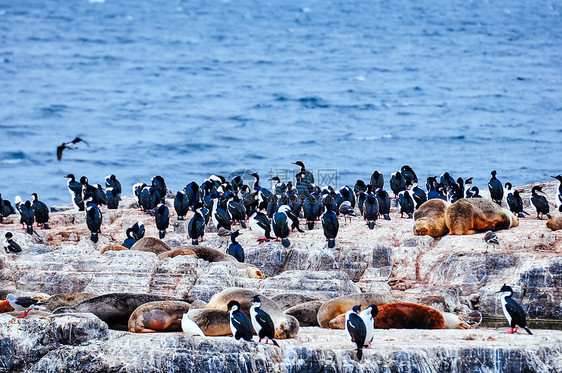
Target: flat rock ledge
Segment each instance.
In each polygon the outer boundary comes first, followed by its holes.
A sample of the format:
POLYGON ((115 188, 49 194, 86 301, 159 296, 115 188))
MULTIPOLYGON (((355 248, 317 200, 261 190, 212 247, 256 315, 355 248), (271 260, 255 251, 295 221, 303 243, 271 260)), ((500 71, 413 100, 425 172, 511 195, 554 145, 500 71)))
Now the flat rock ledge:
POLYGON ((331 330, 314 327, 303 327, 297 338, 279 341, 280 347, 252 342, 236 341, 231 337, 190 337, 182 333, 161 333, 139 334, 111 330, 92 314, 75 314, 40 316, 31 315, 25 319, 17 319, 11 314, 0 314, 0 372, 200 372, 421 372, 562 372, 562 331, 536 330, 533 335, 504 333, 508 329, 434 330, 407 330, 403 329, 377 330, 372 349, 365 349, 362 361, 357 360, 353 344, 344 330, 331 330))

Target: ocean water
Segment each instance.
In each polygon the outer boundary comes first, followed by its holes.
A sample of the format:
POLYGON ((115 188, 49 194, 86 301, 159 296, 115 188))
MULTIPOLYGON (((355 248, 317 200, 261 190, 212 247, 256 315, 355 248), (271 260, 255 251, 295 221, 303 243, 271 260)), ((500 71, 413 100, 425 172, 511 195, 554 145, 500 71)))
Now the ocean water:
POLYGON ((304 1, 145 1, 0 1, 0 194, 11 201, 17 193, 25 200, 34 191, 49 205, 69 202, 64 174, 87 175, 92 183, 103 183, 103 177, 114 172, 128 191, 134 182, 148 182, 156 173, 164 176, 170 189, 178 190, 193 179, 199 182, 212 173, 227 175, 233 170, 247 168, 261 172, 262 177, 275 172, 286 176, 296 169, 290 162, 301 160, 316 173, 328 170, 338 185, 352 184, 359 178, 367 180, 376 168, 388 177, 406 163, 413 167, 421 180, 448 171, 455 177, 474 177, 475 184, 484 189, 491 170, 497 170, 500 180, 519 184, 543 180, 562 172, 562 22, 560 1, 507 2, 481 1, 304 1), (62 162, 56 160, 56 146, 79 135, 91 145, 79 144, 78 150, 65 150, 62 162))

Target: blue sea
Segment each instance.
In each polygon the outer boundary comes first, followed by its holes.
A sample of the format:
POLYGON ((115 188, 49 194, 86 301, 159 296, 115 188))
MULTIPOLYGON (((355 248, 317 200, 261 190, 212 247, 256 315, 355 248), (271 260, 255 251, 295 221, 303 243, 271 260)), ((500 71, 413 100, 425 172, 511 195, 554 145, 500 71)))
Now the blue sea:
POLYGON ((0 194, 11 201, 17 193, 25 200, 34 192, 49 205, 71 202, 63 176, 71 172, 101 185, 105 176, 114 172, 130 195, 130 186, 160 173, 174 192, 193 180, 200 182, 210 174, 227 175, 237 169, 253 169, 265 178, 275 173, 289 177, 297 168, 290 164, 300 159, 321 178, 324 172, 334 176, 333 185, 354 184, 357 178, 368 180, 375 169, 384 173, 387 179, 404 164, 412 166, 421 180, 448 171, 455 177, 474 177, 475 184, 484 189, 491 170, 497 170, 499 179, 517 184, 545 180, 562 171, 562 3, 558 1, 381 1, 307 0, 298 2, 278 1, 154 1, 0 1, 0 194), (78 136, 90 142, 74 150, 65 150, 62 161, 57 161, 55 147, 78 136))

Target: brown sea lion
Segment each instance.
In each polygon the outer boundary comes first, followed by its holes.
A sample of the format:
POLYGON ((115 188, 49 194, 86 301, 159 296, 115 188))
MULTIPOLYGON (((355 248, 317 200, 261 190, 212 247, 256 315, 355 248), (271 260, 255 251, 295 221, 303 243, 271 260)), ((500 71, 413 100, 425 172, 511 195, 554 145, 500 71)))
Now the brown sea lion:
POLYGON ((558 216, 554 216, 547 221, 546 224, 547 227, 554 231, 562 229, 562 216, 560 215, 556 215, 558 216))
POLYGON ((314 301, 326 301, 330 299, 324 298, 302 293, 283 293, 277 294, 270 298, 284 311, 290 308, 300 304, 309 302, 314 301))
POLYGON ((449 230, 446 225, 445 218, 445 210, 452 205, 448 202, 441 199, 432 199, 422 204, 419 209, 414 212, 414 235, 428 235, 435 238, 447 234, 449 230))
POLYGON ((317 316, 318 310, 325 301, 311 301, 296 305, 285 310, 284 312, 289 315, 294 316, 298 321, 301 327, 304 326, 319 326, 317 316))
POLYGON ((480 198, 470 198, 466 199, 460 199, 450 206, 445 213, 445 221, 451 235, 474 234, 481 231, 505 229, 519 225, 519 219, 512 214, 509 210, 503 209, 491 200, 480 198))
POLYGON ((156 255, 160 254, 164 252, 171 251, 171 247, 161 240, 154 237, 144 237, 136 242, 131 248, 131 250, 136 250, 141 251, 152 252, 156 254, 156 255))
POLYGON ((378 306, 389 303, 394 302, 394 298, 386 294, 366 293, 362 293, 360 294, 356 294, 344 296, 332 299, 324 303, 318 310, 317 319, 319 325, 324 328, 329 328, 330 321, 339 315, 344 314, 356 305, 361 305, 362 308, 368 307, 369 305, 374 304, 378 306))
POLYGON ((215 308, 223 310, 227 310, 228 303, 232 300, 237 300, 240 304, 240 310, 250 318, 249 309, 253 303, 251 299, 257 295, 261 301, 261 309, 270 315, 275 325, 275 339, 293 338, 298 334, 299 326, 298 320, 293 316, 283 313, 276 303, 267 297, 255 291, 239 288, 228 288, 213 296, 208 303, 208 307, 215 308))
POLYGON ((181 321, 184 313, 188 312, 190 307, 189 303, 177 301, 156 301, 143 304, 136 309, 131 315, 128 322, 128 330, 131 332, 141 333, 158 332, 166 332, 181 331, 181 321))
MULTIPOLYGON (((430 307, 409 303, 392 303, 378 306, 378 315, 373 319, 375 329, 389 329, 393 328, 404 329, 441 329, 445 328, 445 323, 443 315, 437 310, 430 307)), ((341 314, 329 322, 329 327, 336 329, 345 329, 345 314, 341 314)))
POLYGON ((179 299, 172 297, 148 294, 124 293, 111 293, 88 299, 73 306, 69 307, 59 307, 53 311, 54 314, 67 313, 92 313, 108 324, 109 328, 120 330, 128 330, 128 322, 131 315, 139 306, 146 303, 156 301, 164 301, 173 300, 189 302, 192 299, 179 299))
POLYGON ((187 315, 192 320, 199 326, 206 336, 216 336, 231 335, 230 322, 230 316, 228 311, 211 308, 202 308, 198 309, 190 309, 187 315))
POLYGON ((192 250, 198 258, 199 258, 212 263, 217 262, 231 262, 235 264, 237 268, 241 269, 245 269, 250 279, 251 278, 264 279, 262 272, 254 265, 247 263, 240 263, 232 256, 215 249, 203 246, 195 245, 183 247, 184 250, 192 250))
POLYGON ((123 246, 114 244, 110 244, 110 245, 105 246, 101 251, 102 256, 105 252, 110 251, 118 251, 129 250, 129 249, 123 246))
POLYGON ((192 250, 188 248, 181 248, 170 251, 164 252, 160 254, 158 254, 158 258, 159 260, 163 260, 167 258, 173 258, 177 256, 183 255, 187 255, 197 257, 196 253, 192 250))
POLYGON ((201 300, 193 300, 195 301, 191 302, 190 310, 205 308, 209 308, 208 307, 207 303, 201 300))
POLYGON ((71 294, 56 294, 50 297, 45 306, 47 310, 51 312, 60 307, 73 306, 81 302, 94 297, 98 295, 90 293, 73 293, 71 294))

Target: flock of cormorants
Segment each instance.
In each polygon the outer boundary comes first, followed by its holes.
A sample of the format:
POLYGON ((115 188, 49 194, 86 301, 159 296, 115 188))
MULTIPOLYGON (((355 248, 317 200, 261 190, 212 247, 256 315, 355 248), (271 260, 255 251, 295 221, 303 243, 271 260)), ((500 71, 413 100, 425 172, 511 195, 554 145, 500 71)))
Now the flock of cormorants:
MULTIPOLYGON (((390 220, 391 197, 384 187, 384 175, 377 171, 372 172, 369 183, 358 179, 353 188, 346 185, 336 190, 330 186, 321 188, 314 184, 314 177, 301 160, 293 163, 300 167, 294 186, 291 180, 284 184, 277 176, 268 179, 273 182, 273 191, 261 185, 258 173, 251 173, 252 183, 246 184, 240 175, 229 181, 223 176, 212 175, 200 184, 194 181, 189 183, 175 195, 173 205, 179 220, 183 220, 190 209, 195 213, 188 224, 188 234, 195 246, 203 239, 207 225, 211 219, 221 236, 232 235, 229 250, 237 259, 243 260, 243 250, 236 240, 237 234, 231 234, 233 223, 245 228, 247 223, 260 242, 274 238, 281 241, 284 247, 290 247, 289 234, 294 230, 302 231, 299 225, 299 217, 305 218, 308 229, 313 229, 316 221, 320 219, 329 249, 334 247, 339 228, 338 215, 347 218, 356 217, 355 207, 357 206, 369 229, 373 229, 378 218, 390 220)), ((440 176, 428 177, 425 185, 426 191, 419 187, 417 175, 410 166, 404 165, 399 171, 392 173, 389 183, 394 202, 403 217, 412 218, 415 210, 428 200, 440 198, 453 203, 460 198, 481 198, 478 187, 472 184, 472 177, 465 180, 459 177, 455 180, 447 171, 440 176)), ((101 205, 106 205, 108 209, 118 209, 122 189, 121 184, 113 174, 105 178, 105 189, 99 184, 90 184, 87 177, 83 175, 78 182, 73 174, 68 174, 68 188, 74 208, 86 212, 86 222, 91 234, 91 240, 97 243, 102 223, 101 205)), ((165 202, 167 190, 164 178, 158 175, 153 177, 150 184, 138 183, 132 187, 141 210, 154 216, 160 239, 164 238, 169 224, 170 212, 165 202)), ((16 195, 15 209, 9 201, 0 198, 0 218, 20 211, 21 221, 28 233, 32 234, 34 221, 48 230, 49 209, 33 192, 32 199, 24 202, 16 195)), ((502 184, 493 170, 488 185, 491 199, 500 205, 505 196, 509 209, 519 217, 525 217, 520 191, 513 188, 511 183, 502 184)), ((540 219, 544 214, 550 218, 548 199, 543 195, 541 186, 533 186, 530 200, 540 219)), ((144 235, 144 226, 137 224, 126 230, 127 239, 122 244, 129 248, 144 235)), ((551 176, 561 182, 555 197, 558 208, 562 212, 562 175, 551 176)), ((7 250, 18 251, 18 246, 13 241, 5 246, 7 250)))

